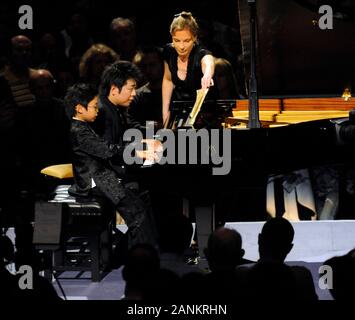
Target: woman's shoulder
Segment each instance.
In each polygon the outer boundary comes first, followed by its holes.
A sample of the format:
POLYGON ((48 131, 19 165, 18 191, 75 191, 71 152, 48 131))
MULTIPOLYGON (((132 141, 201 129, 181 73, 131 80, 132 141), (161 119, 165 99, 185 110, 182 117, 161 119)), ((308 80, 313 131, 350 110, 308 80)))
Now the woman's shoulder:
POLYGON ((194 47, 194 50, 195 54, 202 58, 203 56, 208 55, 212 55, 211 51, 207 49, 207 48, 200 44, 196 44, 194 47))

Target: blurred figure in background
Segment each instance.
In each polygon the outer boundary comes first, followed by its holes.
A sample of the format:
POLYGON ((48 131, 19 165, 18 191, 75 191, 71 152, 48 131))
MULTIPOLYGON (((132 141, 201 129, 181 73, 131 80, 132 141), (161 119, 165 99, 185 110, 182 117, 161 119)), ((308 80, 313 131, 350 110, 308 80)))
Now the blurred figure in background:
POLYGON ((162 103, 162 94, 161 96, 162 81, 164 70, 164 62, 162 52, 162 48, 156 47, 144 47, 141 52, 137 53, 133 61, 139 68, 143 75, 143 86, 139 88, 129 109, 129 113, 135 120, 140 122, 144 126, 147 121, 154 121, 157 128, 162 126, 162 111, 161 107, 162 103))
POLYGON ((64 50, 65 54, 70 60, 74 68, 74 70, 78 70, 79 61, 84 53, 90 46, 94 44, 94 41, 90 34, 89 22, 84 14, 77 12, 72 14, 67 22, 65 28, 61 31, 61 35, 64 41, 64 50))
POLYGON ((30 82, 30 87, 36 98, 36 102, 33 108, 30 116, 27 120, 28 131, 27 133, 30 140, 28 155, 28 162, 31 163, 34 175, 33 184, 41 178, 40 170, 45 167, 51 165, 70 161, 70 152, 68 136, 69 126, 69 121, 65 113, 65 108, 62 100, 54 97, 56 82, 52 74, 47 70, 43 69, 39 69, 36 74, 30 82))
POLYGON ((218 93, 218 98, 223 100, 232 99, 239 99, 240 97, 237 83, 233 68, 229 61, 223 58, 215 58, 215 83, 218 93))
POLYGON ((34 97, 29 88, 29 84, 30 78, 37 72, 31 68, 32 60, 32 41, 27 37, 23 35, 16 35, 11 40, 11 52, 9 58, 9 63, 4 67, 3 74, 4 77, 10 87, 16 106, 20 109, 33 105, 34 101, 34 97))
POLYGON ((132 62, 134 57, 138 51, 136 39, 136 34, 135 25, 133 21, 127 18, 119 17, 113 19, 110 25, 109 34, 110 32, 110 47, 119 55, 121 60, 126 60, 132 62))
POLYGON ((80 61, 79 68, 79 77, 81 82, 89 83, 93 85, 98 88, 100 82, 101 76, 106 66, 118 60, 119 58, 118 54, 112 49, 104 44, 99 43, 93 45, 85 52, 80 61))

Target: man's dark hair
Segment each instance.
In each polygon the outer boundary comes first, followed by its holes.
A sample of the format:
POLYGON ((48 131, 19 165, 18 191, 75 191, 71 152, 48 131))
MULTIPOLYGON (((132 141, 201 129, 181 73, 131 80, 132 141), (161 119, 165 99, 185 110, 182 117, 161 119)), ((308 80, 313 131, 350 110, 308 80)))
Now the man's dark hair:
POLYGON ((101 78, 101 82, 99 92, 100 90, 100 96, 108 96, 110 92, 111 86, 115 85, 120 91, 127 81, 127 80, 132 79, 139 83, 141 75, 139 68, 132 63, 128 61, 118 61, 106 67, 101 78))
POLYGON ((77 83, 70 87, 67 91, 65 98, 66 112, 68 116, 68 117, 72 118, 76 113, 75 107, 79 104, 80 104, 86 108, 89 102, 94 99, 94 98, 97 94, 97 89, 93 86, 89 84, 83 83, 77 83))

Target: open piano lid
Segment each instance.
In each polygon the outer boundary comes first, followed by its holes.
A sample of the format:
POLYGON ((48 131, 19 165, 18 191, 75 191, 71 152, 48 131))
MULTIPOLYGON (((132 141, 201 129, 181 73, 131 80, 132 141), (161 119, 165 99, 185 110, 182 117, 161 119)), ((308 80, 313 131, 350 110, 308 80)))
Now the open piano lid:
MULTIPOLYGON (((322 14, 318 13, 319 7, 325 2, 316 0, 256 0, 257 6, 257 69, 259 96, 276 96, 280 97, 301 96, 305 97, 320 96, 341 96, 346 87, 355 92, 355 1, 326 1, 332 5, 334 17, 332 30, 322 30, 317 23, 322 14)), ((246 80, 249 80, 250 64, 250 57, 249 52, 250 44, 249 9, 247 0, 239 0, 239 18, 246 80)))

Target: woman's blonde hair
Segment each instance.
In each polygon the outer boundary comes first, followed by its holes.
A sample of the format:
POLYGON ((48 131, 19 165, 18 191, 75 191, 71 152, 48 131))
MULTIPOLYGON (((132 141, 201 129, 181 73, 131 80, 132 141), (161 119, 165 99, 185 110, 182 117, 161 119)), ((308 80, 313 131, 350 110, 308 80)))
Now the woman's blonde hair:
POLYGON ((170 26, 170 34, 172 35, 177 31, 179 31, 187 29, 190 31, 193 36, 197 38, 198 32, 198 25, 195 19, 190 12, 189 12, 184 11, 180 13, 175 15, 173 20, 170 26))

